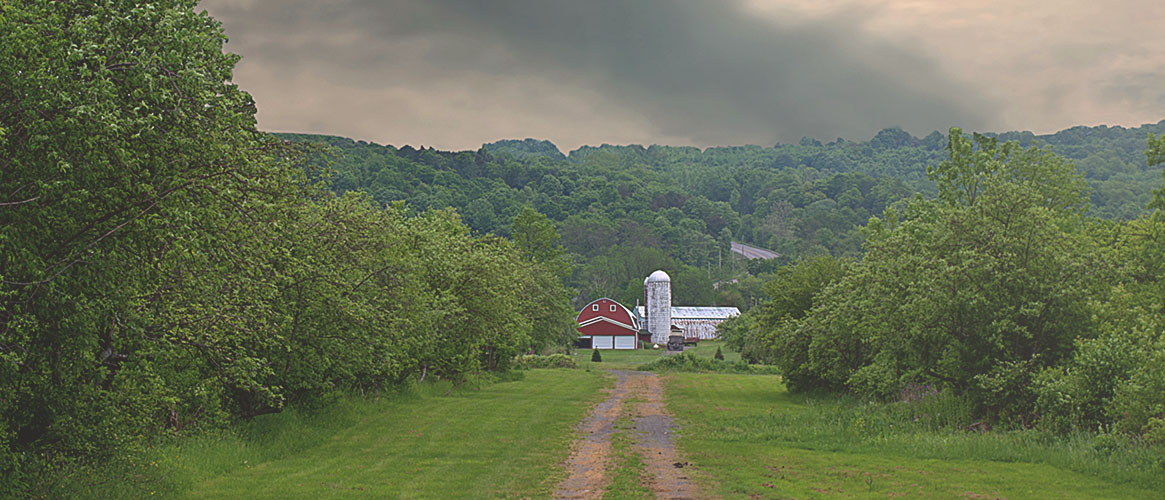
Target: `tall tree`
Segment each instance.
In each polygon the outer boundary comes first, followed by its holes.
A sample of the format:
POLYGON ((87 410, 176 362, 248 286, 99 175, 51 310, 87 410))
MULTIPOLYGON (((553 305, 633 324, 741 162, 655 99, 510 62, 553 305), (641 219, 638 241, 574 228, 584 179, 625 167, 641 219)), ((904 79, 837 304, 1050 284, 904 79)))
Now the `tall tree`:
POLYGON ((1073 339, 1092 334, 1089 301, 1097 297, 1097 272, 1103 268, 1079 214, 1085 204, 1081 180, 1070 164, 1043 151, 979 137, 968 141, 957 128, 950 131, 949 159, 929 171, 939 184, 940 198, 934 201, 914 200, 901 221, 892 209, 870 223, 866 231, 866 254, 833 286, 827 287, 804 318, 786 321, 777 327, 775 339, 792 339, 800 355, 786 357, 785 372, 796 375, 801 387, 845 387, 864 394, 892 397, 909 384, 934 384, 969 396, 982 414, 1008 419, 1029 419, 1032 406, 1031 378, 1043 367, 1060 362, 1071 352, 1073 339))
POLYGON ((218 22, 194 11, 194 0, 148 2, 3 2, 0 9, 0 240, 0 422, 0 436, 12 450, 43 450, 49 455, 82 455, 117 448, 153 422, 168 398, 178 397, 163 375, 170 366, 220 362, 215 377, 233 378, 242 389, 264 368, 251 357, 217 349, 244 342, 206 342, 193 324, 224 326, 237 320, 233 331, 244 337, 264 330, 248 308, 189 309, 158 317, 153 306, 188 290, 202 290, 228 302, 239 291, 217 272, 232 268, 252 268, 232 246, 246 242, 245 232, 277 219, 302 186, 302 170, 290 168, 293 150, 256 130, 254 101, 229 80, 238 57, 222 51, 225 37, 218 22))
POLYGON ((535 348, 565 345, 569 346, 577 335, 573 321, 574 315, 570 300, 575 293, 563 284, 573 270, 552 221, 532 207, 526 206, 512 221, 512 239, 525 260, 534 265, 526 267, 530 272, 524 275, 526 296, 532 298, 531 305, 526 311, 534 321, 532 329, 532 343, 535 348))

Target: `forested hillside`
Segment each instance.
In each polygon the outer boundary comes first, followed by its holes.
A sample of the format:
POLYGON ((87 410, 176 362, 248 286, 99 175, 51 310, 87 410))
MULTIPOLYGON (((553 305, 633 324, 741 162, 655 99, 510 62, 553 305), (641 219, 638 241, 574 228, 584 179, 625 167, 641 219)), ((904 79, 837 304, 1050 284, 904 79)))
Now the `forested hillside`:
MULTIPOLYGON (((577 266, 569 284, 580 291, 580 303, 607 294, 631 304, 641 295, 640 280, 656 268, 666 269, 677 279, 677 303, 747 305, 762 293, 757 282, 746 279, 717 289, 712 281, 741 277, 728 257, 728 241, 737 240, 781 252, 787 262, 814 255, 857 256, 863 243, 858 228, 889 206, 920 194, 931 199, 938 190, 925 171, 947 157, 947 136, 934 132, 921 140, 892 127, 861 143, 838 139, 825 145, 808 137, 796 145, 699 148, 663 146, 585 146, 564 156, 552 143, 530 139, 497 141, 474 151, 449 152, 406 146, 398 148, 331 136, 278 134, 289 140, 331 145, 332 188, 338 192, 365 191, 381 204, 403 199, 412 210, 455 207, 476 233, 510 234, 509 222, 527 205, 553 220, 577 266)), ((1049 135, 1011 132, 997 136, 1026 146, 1043 146, 1072 161, 1087 180, 1091 200, 1088 213, 1106 219, 1131 219, 1145 213, 1153 189, 1160 184, 1162 168, 1145 166, 1145 137, 1165 131, 1165 122, 1131 129, 1119 127, 1078 127, 1049 135)))

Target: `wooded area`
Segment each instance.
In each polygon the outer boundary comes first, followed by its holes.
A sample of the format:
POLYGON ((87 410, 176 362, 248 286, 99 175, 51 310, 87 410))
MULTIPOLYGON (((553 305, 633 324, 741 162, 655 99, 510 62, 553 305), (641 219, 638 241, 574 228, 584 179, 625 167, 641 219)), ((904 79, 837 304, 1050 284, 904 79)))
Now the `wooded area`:
POLYGON ((0 6, 0 174, 0 491, 24 492, 54 468, 77 460, 90 462, 148 444, 163 435, 217 426, 299 404, 327 401, 335 391, 391 387, 403 381, 439 377, 456 381, 477 370, 504 370, 518 352, 562 342, 572 333, 572 315, 553 228, 535 214, 517 214, 515 242, 494 236, 473 236, 453 210, 409 211, 399 205, 383 207, 361 193, 332 194, 303 168, 312 148, 291 144, 255 130, 255 103, 229 79, 237 57, 223 52, 224 36, 217 21, 194 11, 195 1, 147 2, 8 2, 0 6))
MULTIPOLYGON (((865 227, 864 255, 853 260, 822 256, 782 268, 765 287, 773 299, 732 322, 724 336, 749 359, 778 365, 790 389, 845 391, 885 402, 936 397, 955 400, 960 423, 1044 428, 1058 432, 1112 429, 1151 443, 1165 443, 1165 220, 1160 208, 1131 221, 1112 221, 1087 216, 1086 182, 1067 161, 1047 151, 975 134, 971 140, 952 128, 948 160, 927 171, 940 187, 936 200, 914 199, 901 210, 888 210, 865 227)), ((1149 139, 1148 163, 1161 162, 1162 139, 1149 139)), ((1158 190, 1151 206, 1161 206, 1163 194, 1158 190)))
MULTIPOLYGON (((654 270, 664 268, 676 281, 676 304, 749 306, 764 295, 758 275, 772 272, 776 265, 818 255, 860 256, 864 238, 859 229, 892 205, 901 211, 916 193, 932 199, 939 189, 925 171, 947 158, 947 136, 936 132, 920 140, 892 127, 863 143, 839 139, 827 144, 808 138, 795 145, 714 147, 706 149, 666 146, 586 146, 564 155, 550 142, 530 139, 497 141, 474 151, 449 152, 426 148, 384 146, 335 136, 278 134, 285 139, 331 146, 332 187, 339 193, 359 189, 383 204, 402 199, 413 209, 456 207, 474 232, 510 235, 509 221, 525 207, 532 207, 554 221, 576 268, 567 284, 579 291, 576 307, 605 295, 631 305, 642 296, 641 279, 654 270), (777 262, 733 262, 728 247, 733 239, 773 250, 785 257, 777 262), (714 281, 738 280, 713 288, 714 281)), ((1087 182, 1088 215, 1109 220, 1130 220, 1143 215, 1161 181, 1162 166, 1145 163, 1145 136, 1165 133, 1165 121, 1137 128, 1077 127, 1047 136, 1013 132, 991 136, 1026 147, 1041 145, 1072 162, 1087 182)))

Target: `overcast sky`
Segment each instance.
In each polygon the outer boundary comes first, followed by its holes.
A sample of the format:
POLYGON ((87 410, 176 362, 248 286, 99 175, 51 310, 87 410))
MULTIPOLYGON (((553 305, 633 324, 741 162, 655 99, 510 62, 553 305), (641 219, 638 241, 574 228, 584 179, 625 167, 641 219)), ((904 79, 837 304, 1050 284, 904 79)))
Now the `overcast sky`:
POLYGON ((978 0, 971 2, 903 0, 204 0, 200 5, 225 24, 229 51, 242 55, 234 80, 258 101, 260 128, 271 131, 326 133, 390 144, 469 150, 501 138, 548 138, 566 152, 583 144, 768 145, 802 138, 867 140, 883 127, 899 126, 919 137, 954 126, 983 131, 1031 130, 1043 134, 1076 125, 1137 125, 1165 120, 1165 3, 1158 0, 978 0))

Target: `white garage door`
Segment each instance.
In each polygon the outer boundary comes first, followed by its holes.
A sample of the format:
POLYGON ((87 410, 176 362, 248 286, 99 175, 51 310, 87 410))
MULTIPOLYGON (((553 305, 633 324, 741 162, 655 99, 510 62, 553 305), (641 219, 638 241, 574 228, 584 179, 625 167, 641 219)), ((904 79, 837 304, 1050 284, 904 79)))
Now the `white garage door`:
POLYGON ((593 341, 592 348, 595 349, 613 349, 613 336, 592 336, 592 343, 593 341))
POLYGON ((616 336, 614 342, 614 349, 635 349, 636 343, 636 336, 616 336))

